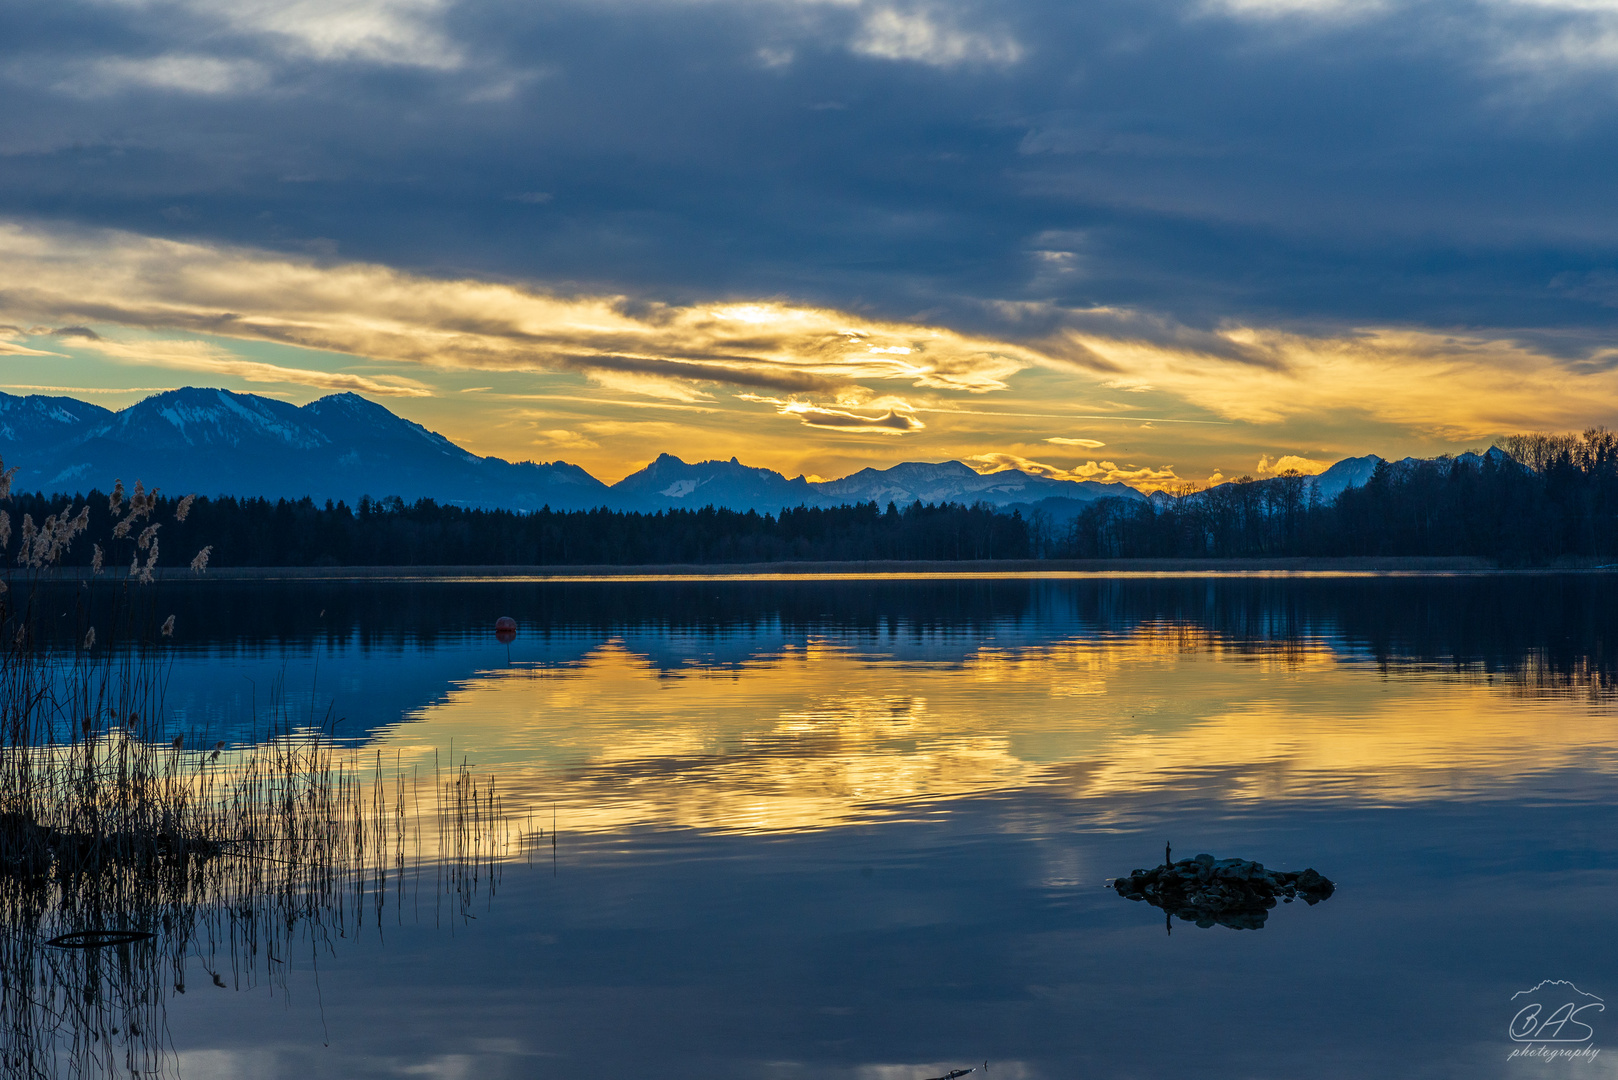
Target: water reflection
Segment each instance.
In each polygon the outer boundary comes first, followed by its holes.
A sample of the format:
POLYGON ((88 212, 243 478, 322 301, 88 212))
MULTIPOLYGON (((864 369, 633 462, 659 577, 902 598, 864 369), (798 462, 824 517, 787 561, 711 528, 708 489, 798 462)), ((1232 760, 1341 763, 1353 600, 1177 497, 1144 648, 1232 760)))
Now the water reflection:
MULTIPOLYGON (((664 643, 657 656, 672 665, 733 663, 750 655, 739 643, 799 642, 811 632, 851 640, 911 641, 935 649, 969 651, 982 641, 1031 645, 1062 637, 1128 634, 1148 623, 1191 627, 1235 645, 1269 650, 1319 640, 1377 663, 1418 663, 1508 675, 1531 663, 1537 681, 1614 686, 1614 614, 1618 604, 1618 574, 1588 573, 1487 576, 1224 577, 1184 575, 1140 579, 847 581, 559 582, 261 582, 175 580, 157 585, 157 606, 180 613, 184 644, 257 656, 272 651, 415 651, 488 640, 488 629, 501 614, 515 616, 527 642, 545 648, 554 632, 579 640, 641 635, 664 643)), ((74 641, 78 628, 63 623, 53 627, 63 645, 74 641)))
POLYGON ((1223 800, 1505 798, 1578 775, 1611 775, 1618 756, 1613 724, 1618 589, 1609 575, 1532 578, 1185 579, 1035 582, 460 584, 191 585, 170 591, 181 625, 165 702, 175 727, 194 742, 254 737, 244 723, 271 687, 314 716, 332 707, 349 739, 384 743, 410 767, 453 743, 500 767, 515 795, 565 807, 575 829, 597 831, 649 826, 744 832, 827 828, 967 796, 1048 789, 1073 799, 1152 790, 1169 799, 1214 793, 1223 800), (511 644, 493 639, 494 614, 512 611, 522 632, 511 644))
POLYGON ((221 993, 170 998, 167 1017, 188 1075, 273 1077, 620 1075, 920 1080, 989 1057, 998 1076, 1180 1075, 1191 1046, 1208 1075, 1369 1075, 1394 1059, 1435 1075, 1508 1077, 1510 994, 1552 976, 1610 993, 1618 960, 1605 924, 1618 873, 1614 653, 1618 592, 1607 576, 1528 578, 629 584, 191 585, 171 590, 179 628, 166 697, 174 724, 216 733, 276 680, 321 711, 332 701, 352 740, 407 774, 450 745, 496 775, 506 799, 562 826, 556 870, 507 867, 499 902, 448 940, 405 927, 321 957, 319 992, 305 963, 284 1006, 221 993), (1317 867, 1343 886, 1329 903, 1271 918, 1262 934, 1164 933, 1160 910, 1122 902, 1107 879, 1162 855, 1164 840, 1288 868, 1317 867), (490 627, 508 613, 520 624, 508 651, 490 627))
POLYGON ((1609 776, 1618 768, 1618 733, 1605 706, 1568 708, 1556 698, 1525 697, 1520 686, 1440 673, 1391 679, 1320 644, 1277 652, 1235 651, 1199 635, 1148 628, 1132 636, 1021 649, 984 648, 957 661, 895 663, 819 638, 760 662, 672 673, 616 640, 563 665, 521 664, 458 680, 445 695, 383 735, 409 755, 457 738, 478 747, 481 759, 501 763, 507 783, 562 803, 574 828, 604 830, 649 825, 743 832, 825 828, 926 801, 1044 787, 1073 797, 1217 787, 1225 800, 1349 798, 1382 801, 1501 796, 1572 767, 1609 776))

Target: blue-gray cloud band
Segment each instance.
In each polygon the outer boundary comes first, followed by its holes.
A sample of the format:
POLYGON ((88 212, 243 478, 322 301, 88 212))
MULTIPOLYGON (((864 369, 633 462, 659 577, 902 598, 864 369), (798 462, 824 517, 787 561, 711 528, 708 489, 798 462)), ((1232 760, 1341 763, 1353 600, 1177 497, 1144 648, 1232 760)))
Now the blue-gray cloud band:
POLYGON ((0 112, 0 213, 387 263, 415 271, 530 280, 667 301, 766 296, 1046 339, 1078 308, 1141 311, 1178 336, 1237 320, 1284 326, 1394 324, 1489 329, 1550 342, 1575 361, 1603 342, 1615 322, 1618 212, 1613 203, 1618 15, 1556 4, 1215 2, 799 3, 474 3, 386 0, 343 6, 341 20, 318 4, 35 4, 1 3, 0 69, 8 107, 0 112))

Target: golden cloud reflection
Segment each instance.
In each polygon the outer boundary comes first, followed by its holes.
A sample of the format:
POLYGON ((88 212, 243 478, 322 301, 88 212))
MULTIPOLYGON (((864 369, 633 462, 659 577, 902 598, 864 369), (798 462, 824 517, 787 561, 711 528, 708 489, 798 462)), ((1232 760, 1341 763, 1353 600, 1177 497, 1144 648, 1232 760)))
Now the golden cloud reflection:
POLYGON ((1618 770, 1618 733, 1610 704, 1567 695, 1527 696, 1518 688, 1452 672, 1391 672, 1315 643, 1253 651, 1177 625, 1156 625, 1125 637, 1068 640, 1031 648, 982 647, 962 661, 905 660, 817 638, 735 666, 662 669, 618 639, 567 666, 514 666, 467 679, 395 731, 391 740, 405 760, 423 761, 452 740, 499 776, 508 798, 539 807, 555 802, 565 830, 599 834, 644 827, 755 833, 805 831, 900 815, 943 812, 951 799, 1025 792, 1117 803, 1194 787, 1231 801, 1346 799, 1377 803, 1493 797, 1561 769, 1618 770))

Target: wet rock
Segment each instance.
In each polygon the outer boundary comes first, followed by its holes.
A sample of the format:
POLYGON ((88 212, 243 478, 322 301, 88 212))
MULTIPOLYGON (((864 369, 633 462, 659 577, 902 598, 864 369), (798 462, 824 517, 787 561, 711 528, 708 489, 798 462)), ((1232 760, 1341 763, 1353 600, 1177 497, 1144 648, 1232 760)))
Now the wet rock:
POLYGON ((1311 906, 1331 896, 1335 884, 1312 868, 1300 872, 1269 870, 1261 863, 1237 858, 1218 860, 1206 853, 1194 857, 1147 870, 1140 869, 1114 880, 1114 890, 1127 899, 1145 901, 1179 918, 1204 927, 1222 925, 1238 929, 1260 929, 1276 903, 1302 899, 1311 906))

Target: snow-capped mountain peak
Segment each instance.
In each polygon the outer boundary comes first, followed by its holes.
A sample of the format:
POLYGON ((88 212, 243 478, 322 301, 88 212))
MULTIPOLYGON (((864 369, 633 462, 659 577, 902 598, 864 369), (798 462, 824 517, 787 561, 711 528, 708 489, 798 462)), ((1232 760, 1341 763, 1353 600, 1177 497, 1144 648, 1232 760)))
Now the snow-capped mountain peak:
MULTIPOLYGON (((981 473, 960 461, 904 462, 885 469, 865 468, 843 478, 816 482, 741 463, 737 457, 689 463, 667 452, 610 487, 567 462, 513 462, 472 454, 441 435, 353 392, 328 395, 301 407, 274 399, 222 390, 189 387, 153 395, 117 413, 69 398, 0 396, 0 455, 21 469, 16 483, 23 489, 80 492, 138 478, 172 492, 357 501, 363 495, 432 498, 445 503, 524 510, 609 508, 642 511, 713 506, 770 513, 793 507, 849 504, 980 503, 1070 517, 1098 499, 1148 500, 1126 484, 1056 478, 1013 469, 981 473)), ((1384 459, 1367 455, 1340 461, 1307 482, 1325 500, 1367 482, 1384 459)), ((1465 454, 1440 462, 1475 464, 1510 460, 1496 447, 1483 454, 1465 454)), ((1172 498, 1158 492, 1149 499, 1152 506, 1168 505, 1172 498)), ((1416 458, 1394 465, 1411 468, 1416 458)))

